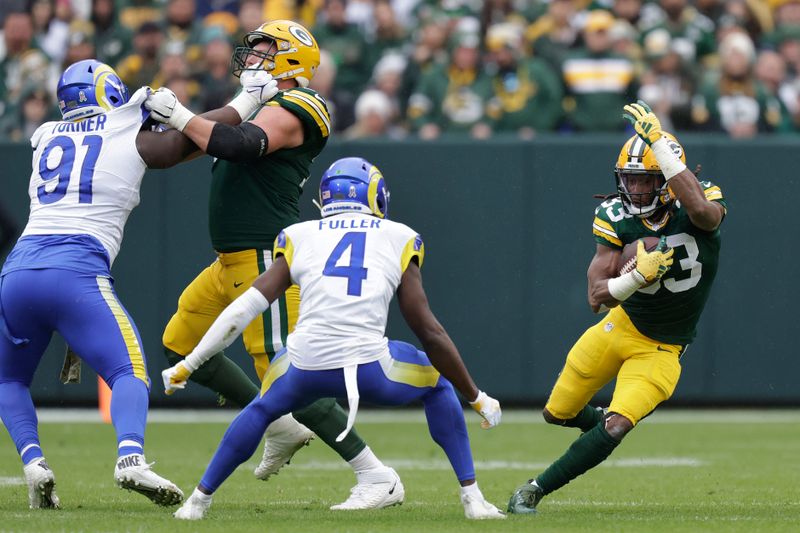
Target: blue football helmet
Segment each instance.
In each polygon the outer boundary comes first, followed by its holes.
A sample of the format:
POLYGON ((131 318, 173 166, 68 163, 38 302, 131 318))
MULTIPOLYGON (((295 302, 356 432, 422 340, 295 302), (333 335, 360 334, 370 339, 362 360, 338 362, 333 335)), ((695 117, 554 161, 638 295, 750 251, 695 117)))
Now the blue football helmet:
POLYGON ((57 96, 61 113, 64 120, 75 120, 106 112, 123 105, 129 100, 129 91, 117 74, 110 66, 93 59, 89 59, 74 63, 66 69, 59 80, 57 88, 57 96))
POLYGON ((390 194, 386 186, 385 180, 379 169, 371 163, 364 159, 356 157, 350 157, 337 160, 326 170, 321 179, 319 193, 320 197, 321 215, 325 217, 344 212, 359 212, 369 214, 381 218, 387 218, 390 194))

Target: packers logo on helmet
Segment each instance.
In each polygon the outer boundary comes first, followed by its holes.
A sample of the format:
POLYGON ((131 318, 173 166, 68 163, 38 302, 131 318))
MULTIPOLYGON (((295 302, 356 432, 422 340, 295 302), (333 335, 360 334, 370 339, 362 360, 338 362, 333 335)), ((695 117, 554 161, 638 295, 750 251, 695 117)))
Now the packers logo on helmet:
POLYGON ((232 60, 232 72, 237 77, 245 70, 265 70, 278 80, 295 78, 300 86, 307 87, 315 73, 320 61, 319 46, 309 31, 300 24, 286 20, 276 20, 263 24, 255 30, 246 34, 243 40, 244 46, 240 46, 235 49, 232 60))
MULTIPOLYGON (((617 190, 626 212, 642 218, 649 218, 660 215, 672 205, 674 198, 669 189, 654 153, 646 143, 635 134, 625 143, 620 151, 615 168, 617 190)), ((686 159, 684 150, 677 140, 672 134, 664 132, 663 136, 667 138, 667 143, 673 151, 685 165, 686 159)))

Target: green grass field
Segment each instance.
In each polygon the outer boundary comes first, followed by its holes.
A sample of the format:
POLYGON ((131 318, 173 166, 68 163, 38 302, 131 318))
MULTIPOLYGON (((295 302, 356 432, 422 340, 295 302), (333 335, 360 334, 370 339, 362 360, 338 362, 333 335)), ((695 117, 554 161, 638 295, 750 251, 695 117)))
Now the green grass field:
MULTIPOLYGON (((250 474, 261 452, 240 468, 218 492, 208 519, 197 524, 174 521, 168 509, 157 507, 141 496, 115 488, 112 477, 115 454, 112 427, 100 424, 59 421, 59 411, 51 411, 41 424, 42 442, 49 462, 57 477, 57 490, 64 508, 59 511, 29 511, 19 458, 5 430, 0 436, 0 531, 306 531, 670 531, 798 531, 800 527, 800 458, 800 411, 665 411, 654 414, 637 428, 606 463, 544 499, 536 516, 509 516, 506 521, 470 522, 464 519, 457 484, 443 453, 429 438, 421 411, 376 411, 360 413, 357 428, 380 457, 400 473, 407 491, 404 505, 379 511, 341 513, 327 509, 347 497, 355 478, 338 457, 317 440, 297 454, 292 464, 266 484, 250 474)), ((467 413, 480 487, 489 500, 504 508, 512 490, 559 455, 577 435, 577 430, 546 426, 533 411, 506 412, 503 425, 489 432, 478 429, 478 415, 467 413)), ((222 411, 196 417, 210 422, 160 422, 157 413, 148 429, 147 455, 159 473, 172 479, 188 493, 199 479, 227 425, 218 419, 229 414, 222 411)))

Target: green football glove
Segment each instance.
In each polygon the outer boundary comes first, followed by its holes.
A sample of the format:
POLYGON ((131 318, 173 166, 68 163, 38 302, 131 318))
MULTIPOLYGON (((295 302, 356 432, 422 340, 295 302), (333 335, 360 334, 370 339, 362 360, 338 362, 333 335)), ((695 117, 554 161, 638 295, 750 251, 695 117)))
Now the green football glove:
POLYGON ((658 118, 644 101, 638 99, 637 103, 625 105, 624 110, 623 117, 631 123, 639 137, 649 146, 651 145, 662 137, 662 131, 660 122, 658 118))
POLYGON ((650 283, 659 279, 668 271, 673 262, 673 257, 674 250, 666 245, 666 237, 662 236, 656 248, 651 252, 647 252, 645 248, 642 240, 638 240, 637 249, 636 271, 644 278, 646 283, 650 283))

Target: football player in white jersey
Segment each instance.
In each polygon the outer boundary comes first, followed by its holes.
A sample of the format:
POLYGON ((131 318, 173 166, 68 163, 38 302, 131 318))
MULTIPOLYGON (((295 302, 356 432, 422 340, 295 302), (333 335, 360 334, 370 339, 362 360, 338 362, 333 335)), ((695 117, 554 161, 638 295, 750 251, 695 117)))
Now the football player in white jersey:
POLYGON ((293 283, 300 285, 300 312, 296 329, 288 337, 286 349, 272 362, 263 381, 261 392, 233 421, 195 491, 174 516, 181 519, 202 519, 211 504, 211 496, 235 469, 254 453, 267 426, 279 416, 325 397, 347 397, 350 409, 347 427, 338 438, 342 440, 353 426, 360 396, 379 404, 398 405, 417 400, 423 401, 431 435, 447 454, 461 487, 461 499, 467 519, 505 518, 504 514, 484 498, 477 485, 464 417, 453 387, 457 389, 483 417, 482 427, 486 429, 499 425, 501 414, 499 403, 476 387, 451 339, 430 311, 419 273, 425 253, 421 237, 409 227, 386 219, 389 197, 382 174, 374 165, 360 158, 345 158, 334 163, 323 175, 320 186, 320 203, 323 219, 291 225, 278 235, 273 250, 275 260, 269 270, 256 279, 252 287, 225 309, 193 351, 183 361, 161 373, 168 394, 185 387, 188 377, 208 358, 230 344, 254 318, 265 311, 293 283), (384 335, 389 304, 396 290, 402 314, 421 342, 428 355, 409 344, 387 340, 384 335))
MULTIPOLYGON (((196 149, 178 132, 150 132, 146 123, 149 113, 143 105, 150 91, 144 87, 129 97, 128 90, 112 68, 95 60, 85 60, 69 66, 58 82, 57 93, 63 121, 43 123, 30 140, 34 150, 29 189, 31 205, 28 223, 0 272, 0 415, 21 457, 28 486, 30 508, 58 508, 54 476, 46 463, 38 435, 37 419, 29 389, 33 375, 54 331, 58 333, 112 388, 111 414, 117 437, 118 453, 114 476, 118 486, 141 493, 160 505, 175 505, 184 499, 178 486, 153 472, 142 454, 150 384, 137 327, 115 294, 110 268, 120 248, 124 225, 132 209, 139 203, 139 188, 146 168, 175 165, 196 149)), ((242 92, 228 106, 205 115, 230 123, 238 123, 278 91, 269 75, 244 77, 242 92)))

